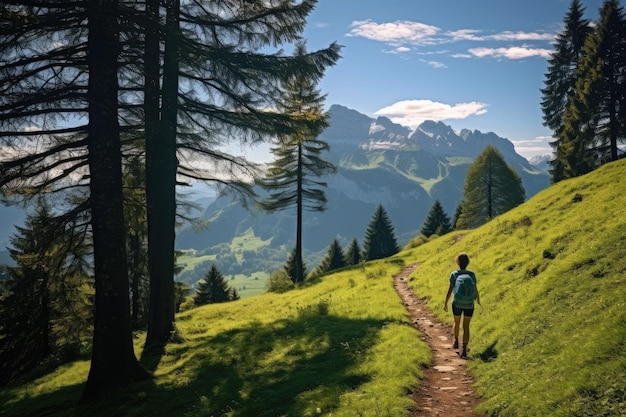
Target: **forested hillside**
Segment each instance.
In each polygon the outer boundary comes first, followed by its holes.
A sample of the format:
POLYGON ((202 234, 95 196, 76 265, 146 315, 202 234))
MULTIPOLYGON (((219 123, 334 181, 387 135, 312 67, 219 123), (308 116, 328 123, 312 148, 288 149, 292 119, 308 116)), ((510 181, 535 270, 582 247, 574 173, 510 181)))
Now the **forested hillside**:
MULTIPOLYGON (((330 151, 323 155, 339 167, 335 174, 322 177, 326 184, 327 210, 323 212, 305 212, 303 220, 303 239, 306 261, 311 271, 318 263, 335 237, 344 248, 355 238, 362 244, 367 224, 378 205, 382 204, 389 214, 400 243, 405 244, 419 232, 434 201, 438 200, 451 218, 462 200, 466 172, 475 159, 487 146, 492 145, 501 152, 507 162, 521 177, 528 198, 550 185, 548 172, 537 169, 516 152, 512 143, 492 132, 485 133, 465 129, 459 132, 440 122, 426 121, 413 131, 384 117, 372 118, 340 105, 332 105, 329 111, 329 127, 319 136, 330 145, 330 151)), ((242 286, 249 290, 254 283, 249 280, 264 276, 282 267, 295 239, 295 211, 264 213, 254 209, 247 210, 228 197, 221 197, 208 206, 201 218, 208 223, 204 231, 188 227, 177 232, 176 247, 184 252, 181 262, 184 269, 177 279, 193 285, 215 263, 225 273, 235 278, 243 297, 250 295, 242 286)))

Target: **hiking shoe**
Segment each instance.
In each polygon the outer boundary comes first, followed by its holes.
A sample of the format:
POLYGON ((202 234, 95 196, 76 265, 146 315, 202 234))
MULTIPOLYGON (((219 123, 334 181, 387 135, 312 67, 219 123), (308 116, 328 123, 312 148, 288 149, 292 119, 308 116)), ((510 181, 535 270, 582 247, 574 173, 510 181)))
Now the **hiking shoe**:
POLYGON ((463 359, 468 359, 467 352, 464 348, 460 356, 462 360, 463 359))
POLYGON ((457 349, 459 348, 459 344, 458 339, 455 339, 454 343, 453 344, 453 349, 457 349))

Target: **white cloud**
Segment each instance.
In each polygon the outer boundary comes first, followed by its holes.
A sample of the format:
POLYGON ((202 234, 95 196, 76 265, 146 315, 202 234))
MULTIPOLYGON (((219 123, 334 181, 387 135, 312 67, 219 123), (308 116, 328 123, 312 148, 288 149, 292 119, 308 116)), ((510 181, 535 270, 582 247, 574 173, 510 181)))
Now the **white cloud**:
POLYGON ((509 42, 516 41, 545 41, 552 42, 556 36, 552 33, 520 32, 504 31, 496 34, 488 35, 482 35, 483 31, 468 29, 464 29, 460 30, 447 32, 444 34, 449 37, 452 41, 505 41, 509 42))
POLYGON ((405 53, 410 51, 411 50, 410 48, 401 46, 402 47, 398 47, 391 51, 388 52, 390 53, 405 53))
POLYGON ((469 54, 460 53, 456 53, 451 55, 449 55, 453 58, 473 58, 473 55, 469 54))
POLYGON ((408 43, 416 45, 425 45, 434 43, 434 36, 440 32, 438 27, 417 22, 405 21, 398 21, 380 24, 368 19, 364 21, 354 21, 351 25, 352 29, 346 36, 362 37, 373 40, 389 43, 408 43))
POLYGON ((535 48, 524 46, 521 47, 490 48, 472 48, 468 50, 473 56, 480 58, 488 57, 514 59, 522 59, 530 57, 537 56, 548 59, 554 51, 542 48, 535 48))
POLYGON ((510 140, 514 145, 516 152, 523 156, 527 158, 540 155, 552 155, 553 150, 549 142, 553 140, 553 138, 546 136, 541 136, 534 139, 518 140, 510 140))
POLYGON ((410 127, 415 128, 425 120, 431 120, 438 121, 452 119, 463 119, 475 115, 481 115, 487 112, 486 108, 487 104, 478 102, 460 103, 453 105, 435 102, 428 100, 404 100, 383 108, 375 112, 374 115, 388 117, 395 123, 410 127))
MULTIPOLYGON (((552 42, 556 36, 552 33, 536 32, 504 31, 493 34, 485 34, 483 30, 465 29, 443 32, 438 27, 418 22, 401 20, 384 23, 378 23, 370 19, 352 22, 350 32, 345 36, 354 37, 360 37, 384 43, 394 48, 387 53, 406 53, 414 50, 409 46, 430 46, 460 42, 506 42, 510 43, 519 42, 552 42)), ((452 57, 475 58, 492 57, 510 59, 519 59, 537 56, 548 59, 553 51, 543 48, 524 45, 519 46, 473 48, 469 50, 469 54, 457 52, 451 54, 452 57)))
POLYGON ((444 68, 448 68, 449 67, 445 64, 441 62, 437 61, 420 60, 421 62, 425 62, 426 63, 432 67, 436 69, 444 68))

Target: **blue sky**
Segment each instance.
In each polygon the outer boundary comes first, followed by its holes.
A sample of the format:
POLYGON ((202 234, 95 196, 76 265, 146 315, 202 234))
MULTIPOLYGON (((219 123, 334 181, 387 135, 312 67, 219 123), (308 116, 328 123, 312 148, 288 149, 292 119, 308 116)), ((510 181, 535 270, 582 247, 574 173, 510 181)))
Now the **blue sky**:
MULTIPOLYGON (((495 133, 512 141, 518 153, 526 157, 550 153, 550 131, 542 125, 541 94, 549 55, 553 50, 554 37, 560 30, 572 0, 385 0, 320 0, 310 17, 304 34, 309 51, 322 48, 334 41, 344 46, 341 59, 336 66, 330 68, 318 86, 327 96, 326 105, 340 104, 373 117, 385 116, 400 124, 414 128, 424 120, 439 120, 457 130, 464 128, 495 133)), ((602 0, 582 0, 587 18, 596 20, 602 0)))

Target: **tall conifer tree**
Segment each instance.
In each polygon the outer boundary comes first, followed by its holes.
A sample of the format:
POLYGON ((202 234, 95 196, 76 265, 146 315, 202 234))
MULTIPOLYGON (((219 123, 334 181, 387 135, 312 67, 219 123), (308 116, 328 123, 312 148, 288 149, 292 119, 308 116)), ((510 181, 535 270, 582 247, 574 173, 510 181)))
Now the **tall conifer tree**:
POLYGON ((616 160, 618 156, 618 145, 622 143, 626 135, 626 123, 624 107, 626 106, 626 84, 625 80, 626 66, 626 26, 623 10, 615 0, 605 0, 601 9, 599 23, 595 25, 587 37, 583 50, 583 57, 579 60, 576 85, 569 110, 566 114, 564 125, 570 127, 567 138, 571 142, 567 158, 569 163, 566 177, 572 177, 586 173, 607 161, 616 160))
POLYGON ((197 291, 194 297, 194 303, 196 306, 208 304, 221 303, 237 299, 239 298, 235 290, 231 288, 223 274, 218 270, 215 264, 213 264, 203 279, 199 282, 197 291))
POLYGON ((564 19, 564 29, 558 34, 555 44, 555 51, 549 61, 548 71, 545 75, 545 87, 541 90, 542 96, 541 104, 544 117, 544 125, 551 129, 555 139, 551 144, 555 152, 555 158, 550 162, 552 178, 555 182, 563 179, 564 159, 564 154, 561 148, 561 132, 563 128, 563 119, 576 83, 578 63, 582 54, 583 46, 589 30, 589 20, 583 17, 585 9, 581 4, 580 0, 572 0, 569 10, 564 19))
POLYGON ((364 260, 372 260, 384 258, 394 255, 400 250, 396 240, 394 228, 390 220, 386 211, 380 204, 376 210, 367 228, 364 241, 364 260))
POLYGON ((436 200, 430 210, 420 232, 425 236, 429 237, 434 234, 441 235, 448 233, 451 229, 449 216, 445 212, 438 199, 436 200))
MULTIPOLYGON (((302 257, 302 233, 303 211, 323 211, 326 207, 326 199, 324 191, 326 184, 320 177, 335 172, 336 168, 329 162, 322 159, 321 154, 329 149, 328 144, 317 137, 327 125, 327 116, 323 111, 324 96, 315 88, 319 78, 310 75, 298 74, 283 83, 284 92, 280 105, 283 112, 293 118, 297 124, 296 130, 286 135, 281 135, 272 151, 276 158, 270 165, 266 179, 259 179, 259 183, 270 195, 259 205, 264 209, 270 211, 287 209, 295 206, 296 214, 296 242, 294 259, 295 265, 295 284, 304 282, 304 271, 302 257)), ((294 56, 299 57, 306 57, 306 51, 303 44, 298 44, 294 56)))
POLYGON ((360 263, 362 254, 357 238, 354 238, 346 251, 345 256, 345 265, 357 265, 360 263))
POLYGON ((525 193, 520 176, 507 164, 502 155, 494 146, 488 145, 470 167, 466 175, 461 213, 457 221, 457 228, 462 229, 478 227, 493 218, 523 203, 525 199, 525 193))
MULTIPOLYGON (((247 178, 259 174, 254 163, 225 152, 229 145, 257 143, 278 135, 292 132, 298 124, 291 115, 267 110, 278 107, 282 81, 298 76, 319 79, 327 67, 334 64, 339 57, 339 46, 335 44, 304 56, 286 57, 272 48, 299 40, 308 15, 314 8, 316 0, 290 1, 250 1, 228 0, 216 2, 181 2, 177 0, 166 0, 165 5, 165 53, 162 75, 162 104, 160 122, 154 112, 150 113, 156 129, 149 129, 146 121, 147 141, 156 141, 165 145, 147 153, 148 175, 147 183, 149 222, 149 234, 152 310, 146 345, 164 344, 173 328, 173 279, 172 275, 176 181, 207 181, 224 190, 238 191, 240 197, 254 195, 247 178)), ((149 0, 153 22, 160 22, 157 2, 149 0)), ((157 46, 152 35, 150 62, 158 62, 157 46)), ((152 72, 152 91, 158 90, 158 72, 152 72)), ((151 94, 150 107, 158 102, 158 96, 151 94)))
POLYGON ((342 268, 346 265, 343 251, 339 242, 335 237, 331 243, 324 258, 321 263, 319 267, 320 272, 324 273, 341 268, 342 268))

